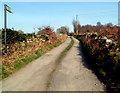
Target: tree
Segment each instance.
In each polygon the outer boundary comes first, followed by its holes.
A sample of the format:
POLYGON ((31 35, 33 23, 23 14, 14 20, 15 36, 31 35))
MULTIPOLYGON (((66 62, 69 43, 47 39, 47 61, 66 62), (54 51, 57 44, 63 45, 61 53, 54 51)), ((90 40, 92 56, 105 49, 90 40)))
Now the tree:
POLYGON ((99 27, 102 26, 101 22, 97 22, 97 25, 95 25, 99 27))
POLYGON ((78 24, 78 33, 81 33, 81 26, 82 25, 78 24))
POLYGON ((78 20, 73 20, 72 24, 73 24, 74 29, 74 33, 78 33, 78 32, 80 25, 78 20))
POLYGON ((37 29, 41 31, 37 31, 39 32, 37 34, 42 36, 46 38, 47 36, 47 40, 57 39, 56 38, 56 36, 54 32, 53 28, 52 28, 49 26, 41 28, 39 28, 37 29))
POLYGON ((73 24, 74 29, 74 33, 78 34, 79 33, 81 32, 81 26, 78 20, 73 20, 72 24, 73 24))
POLYGON ((74 19, 72 23, 74 28, 74 32, 75 34, 77 29, 76 26, 76 21, 74 19))
POLYGON ((49 35, 53 32, 53 29, 49 26, 45 26, 47 27, 39 27, 38 30, 39 30, 37 34, 40 35, 46 34, 49 35))
POLYGON ((106 26, 108 27, 112 27, 114 25, 111 23, 107 23, 106 26))
POLYGON ((69 32, 69 28, 67 26, 63 26, 59 28, 58 27, 57 32, 64 34, 68 34, 69 32))

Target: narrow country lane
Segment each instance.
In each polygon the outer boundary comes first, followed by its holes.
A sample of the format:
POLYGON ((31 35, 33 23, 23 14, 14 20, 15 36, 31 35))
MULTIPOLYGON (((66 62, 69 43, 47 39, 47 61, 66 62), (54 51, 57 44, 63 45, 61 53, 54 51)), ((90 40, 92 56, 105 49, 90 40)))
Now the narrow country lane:
POLYGON ((9 77, 3 80, 3 87, 2 85, 3 91, 102 91, 104 90, 104 86, 97 78, 87 66, 85 63, 85 61, 80 49, 79 41, 74 38, 73 37, 74 43, 74 44, 72 48, 67 52, 67 54, 61 62, 57 66, 55 65, 56 61, 56 60, 64 49, 68 46, 71 41, 69 37, 64 43, 50 51, 44 55, 26 66, 15 73, 9 77), (54 68, 56 68, 55 71, 54 70, 53 72, 54 68), (49 87, 48 85, 49 82, 49 87))
POLYGON ((5 91, 45 91, 47 86, 47 82, 48 82, 51 71, 53 70, 55 65, 55 61, 60 54, 69 44, 71 40, 70 39, 69 37, 64 43, 50 51, 36 60, 31 63, 30 63, 23 68, 18 71, 9 77, 3 80, 2 85, 2 90, 5 91))
POLYGON ((50 83, 51 84, 49 88, 47 89, 50 91, 103 91, 104 89, 104 85, 101 83, 90 69, 87 68, 89 68, 85 62, 84 58, 83 57, 81 50, 81 46, 79 45, 79 41, 74 38, 73 37, 74 41, 74 44, 70 51, 69 50, 66 56, 60 64, 59 66, 53 75, 50 83))
POLYGON ((98 92, 103 93, 120 93, 120 45, 120 2, 115 2, 119 0, 115 0, 112 2, 114 0, 109 0, 110 2, 104 2, 99 0, 99 2, 91 2, 88 0, 84 2, 75 2, 77 1, 72 2, 69 0, 60 1, 54 0, 54 2, 50 2, 49 0, 42 0, 45 2, 39 2, 38 0, 33 2, 17 0, 19 3, 12 0, 1 0, 1 6, 0 11, 3 16, 0 16, 1 20, 0 31, 1 34, 0 39, 0 60, 0 92, 5 93, 9 93, 26 92, 30 93, 35 92, 44 92, 48 93, 55 92, 83 92, 94 93, 98 92), (13 1, 11 2, 4 2, 6 1, 13 1))

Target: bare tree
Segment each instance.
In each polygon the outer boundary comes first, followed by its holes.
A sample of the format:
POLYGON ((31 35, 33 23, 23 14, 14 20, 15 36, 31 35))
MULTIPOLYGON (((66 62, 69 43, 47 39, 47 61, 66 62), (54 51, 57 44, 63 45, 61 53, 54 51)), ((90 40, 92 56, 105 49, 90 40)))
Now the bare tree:
POLYGON ((69 32, 69 28, 67 26, 63 26, 59 28, 58 27, 57 32, 64 34, 68 34, 69 32))
POLYGON ((73 24, 74 29, 74 33, 78 33, 76 34, 80 33, 80 30, 81 26, 78 20, 73 20, 72 24, 73 24))

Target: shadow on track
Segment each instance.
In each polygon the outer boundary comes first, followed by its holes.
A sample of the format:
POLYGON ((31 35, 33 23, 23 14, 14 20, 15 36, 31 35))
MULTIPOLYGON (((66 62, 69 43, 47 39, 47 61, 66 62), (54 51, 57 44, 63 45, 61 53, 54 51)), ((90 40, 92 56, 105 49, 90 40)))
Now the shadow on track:
POLYGON ((78 55, 82 57, 82 62, 85 67, 91 70, 92 70, 92 69, 88 63, 87 64, 87 60, 83 52, 81 43, 79 41, 79 47, 77 47, 79 51, 79 54, 78 55))

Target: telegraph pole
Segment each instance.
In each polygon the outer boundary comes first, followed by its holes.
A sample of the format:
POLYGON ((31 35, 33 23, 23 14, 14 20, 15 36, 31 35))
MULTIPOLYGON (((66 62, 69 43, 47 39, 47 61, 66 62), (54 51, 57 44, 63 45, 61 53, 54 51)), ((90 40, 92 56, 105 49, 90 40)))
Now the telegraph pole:
POLYGON ((78 15, 76 15, 76 34, 78 34, 78 15))
POLYGON ((5 37, 4 35, 5 39, 5 51, 7 54, 7 43, 6 36, 7 24, 7 13, 6 9, 7 5, 5 3, 4 8, 4 25, 5 37))
POLYGON ((78 15, 76 15, 76 22, 78 18, 78 15))

